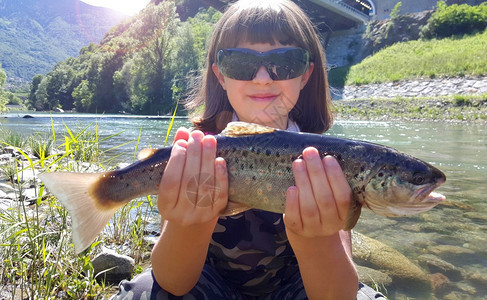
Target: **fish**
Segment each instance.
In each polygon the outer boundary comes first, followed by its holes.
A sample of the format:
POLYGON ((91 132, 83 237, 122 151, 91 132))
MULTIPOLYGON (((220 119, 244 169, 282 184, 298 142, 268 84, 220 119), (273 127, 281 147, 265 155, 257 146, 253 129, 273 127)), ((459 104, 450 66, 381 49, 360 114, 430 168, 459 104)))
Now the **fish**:
MULTIPOLYGON (((446 178, 443 172, 430 164, 393 148, 373 143, 318 134, 286 131, 255 124, 242 122, 232 122, 217 136, 217 156, 225 159, 228 172, 228 205, 221 215, 233 215, 249 209, 257 209, 284 214, 287 189, 295 184, 292 169, 293 161, 300 158, 304 149, 311 146, 316 148, 322 157, 329 155, 335 157, 342 169, 352 191, 351 202, 346 223, 345 230, 351 230, 359 219, 362 207, 368 208, 375 213, 386 217, 405 216, 427 211, 445 200, 445 196, 433 191, 445 182, 446 178)), ((45 186, 63 205, 71 215, 73 241, 76 253, 80 253, 90 246, 117 210, 135 198, 158 193, 159 185, 169 159, 172 146, 142 151, 138 161, 126 167, 102 173, 47 172, 39 175, 45 186)))

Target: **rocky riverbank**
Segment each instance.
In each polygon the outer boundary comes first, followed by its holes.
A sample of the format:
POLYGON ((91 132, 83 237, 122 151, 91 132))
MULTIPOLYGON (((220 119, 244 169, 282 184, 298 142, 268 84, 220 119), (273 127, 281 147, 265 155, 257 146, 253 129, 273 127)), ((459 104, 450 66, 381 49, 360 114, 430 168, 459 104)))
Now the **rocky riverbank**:
POLYGON ((398 119, 417 119, 451 121, 474 121, 487 122, 487 76, 483 77, 469 77, 434 79, 422 79, 357 86, 347 86, 343 88, 332 88, 332 95, 339 119, 367 119, 371 120, 398 119))
POLYGON ((487 76, 481 77, 467 77, 422 79, 407 80, 396 82, 392 82, 377 84, 372 84, 357 86, 346 86, 342 88, 332 88, 332 93, 333 99, 341 99, 345 100, 358 99, 374 99, 412 98, 427 98, 458 95, 478 95, 487 94, 487 76))

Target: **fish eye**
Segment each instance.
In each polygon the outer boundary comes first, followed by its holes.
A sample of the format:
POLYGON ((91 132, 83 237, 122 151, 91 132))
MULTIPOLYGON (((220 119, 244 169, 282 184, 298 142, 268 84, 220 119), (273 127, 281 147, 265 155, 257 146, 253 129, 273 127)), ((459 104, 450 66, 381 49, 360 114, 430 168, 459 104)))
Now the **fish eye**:
POLYGON ((412 183, 416 185, 421 185, 425 183, 426 179, 423 173, 417 172, 413 174, 412 183))

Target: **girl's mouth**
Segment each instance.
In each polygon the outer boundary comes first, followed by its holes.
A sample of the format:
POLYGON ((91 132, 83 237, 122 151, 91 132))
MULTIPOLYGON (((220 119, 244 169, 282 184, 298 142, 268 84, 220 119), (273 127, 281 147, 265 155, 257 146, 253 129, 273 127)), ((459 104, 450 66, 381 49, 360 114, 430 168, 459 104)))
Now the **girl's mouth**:
POLYGON ((271 94, 256 94, 254 95, 250 95, 250 97, 253 101, 264 102, 268 102, 273 101, 276 97, 277 99, 277 95, 271 94))

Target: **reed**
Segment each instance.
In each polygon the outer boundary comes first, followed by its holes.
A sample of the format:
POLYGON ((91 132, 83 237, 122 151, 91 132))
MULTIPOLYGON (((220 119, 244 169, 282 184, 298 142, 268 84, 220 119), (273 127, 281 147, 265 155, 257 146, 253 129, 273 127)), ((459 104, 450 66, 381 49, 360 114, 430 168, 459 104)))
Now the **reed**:
POLYGON ((22 179, 23 172, 29 170, 33 172, 70 171, 82 172, 108 169, 107 164, 113 162, 113 157, 108 159, 107 154, 118 147, 105 150, 100 145, 119 134, 101 139, 97 123, 85 127, 71 128, 66 127, 63 133, 56 132, 53 125, 50 134, 36 134, 27 138, 4 130, 0 134, 0 151, 8 146, 16 149, 17 157, 0 169, 16 190, 16 198, 7 209, 0 208, 0 291, 4 293, 9 292, 12 298, 49 299, 55 298, 90 299, 102 299, 110 292, 103 281, 98 280, 90 262, 102 244, 124 245, 123 249, 131 249, 128 255, 133 256, 137 263, 143 263, 147 250, 143 241, 146 225, 154 206, 150 197, 135 200, 122 209, 110 222, 110 226, 92 246, 80 255, 75 255, 71 239, 71 229, 70 218, 66 211, 55 198, 48 194, 42 185, 37 183, 35 198, 25 202, 24 191, 33 184, 22 179))

